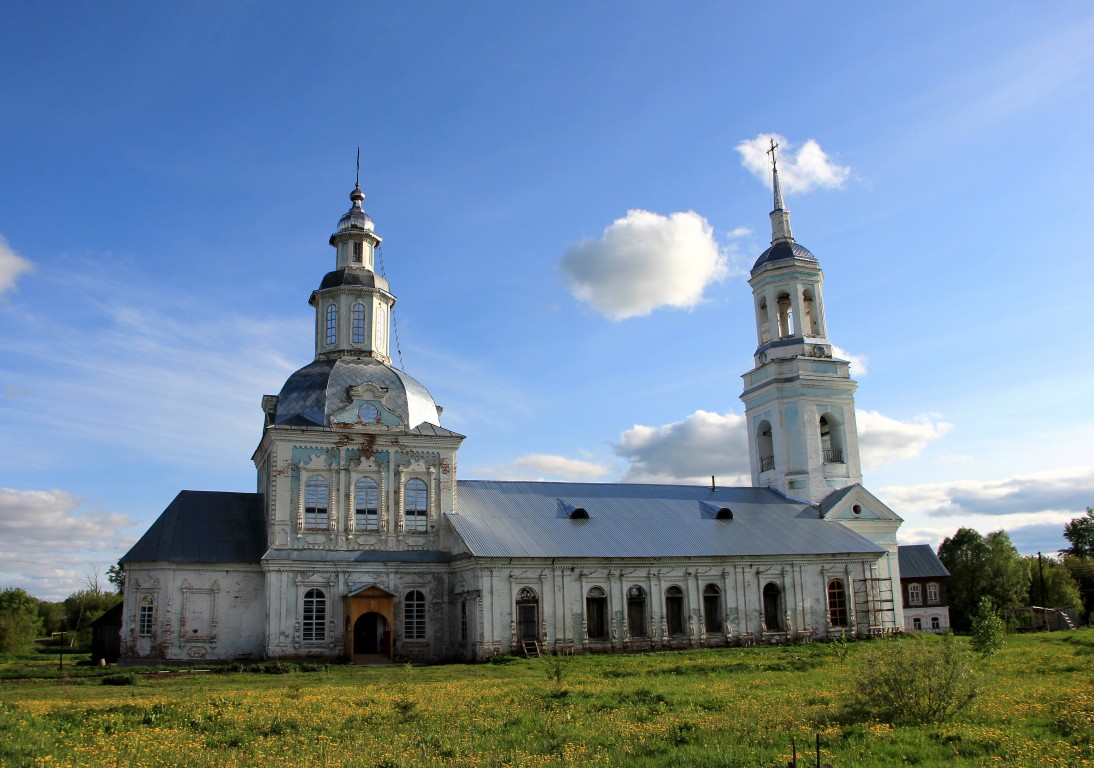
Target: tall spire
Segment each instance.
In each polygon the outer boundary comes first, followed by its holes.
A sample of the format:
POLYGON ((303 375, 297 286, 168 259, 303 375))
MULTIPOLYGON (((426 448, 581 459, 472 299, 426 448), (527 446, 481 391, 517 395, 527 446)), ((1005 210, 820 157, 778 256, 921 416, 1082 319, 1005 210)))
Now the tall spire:
POLYGON ((785 207, 782 196, 777 165, 777 151, 779 146, 772 137, 770 141, 770 148, 767 153, 771 156, 773 180, 774 208, 770 215, 772 226, 772 245, 778 242, 793 241, 793 237, 790 224, 790 213, 785 207))

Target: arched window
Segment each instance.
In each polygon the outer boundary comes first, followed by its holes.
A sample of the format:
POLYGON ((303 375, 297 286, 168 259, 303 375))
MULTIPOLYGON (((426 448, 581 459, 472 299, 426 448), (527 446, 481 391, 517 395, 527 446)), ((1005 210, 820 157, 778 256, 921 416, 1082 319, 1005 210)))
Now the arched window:
POLYGON ((149 637, 153 634, 154 620, 154 599, 149 595, 144 595, 141 599, 138 614, 138 636, 145 637, 149 637))
POLYGON ((301 626, 301 639, 305 642, 318 642, 326 640, 326 595, 321 589, 308 589, 304 596, 301 626))
POLYGON ((824 463, 844 463, 844 456, 842 434, 842 428, 835 416, 827 412, 819 418, 819 427, 823 459, 824 463))
POLYGON ((360 478, 355 485, 355 529, 363 531, 374 531, 379 529, 379 485, 373 478, 360 478))
POLYGON ((326 530, 329 526, 329 496, 327 479, 319 476, 312 476, 307 481, 305 487, 305 501, 304 528, 310 530, 326 530))
POLYGON ((766 298, 762 298, 758 306, 758 315, 760 334, 760 343, 765 344, 771 341, 771 334, 770 317, 768 313, 768 306, 766 298))
POLYGON ((335 344, 337 337, 337 308, 334 303, 330 303, 327 308, 326 315, 326 343, 329 345, 335 344))
POLYGON ((772 433, 772 428, 770 424, 767 420, 763 420, 757 425, 756 434, 756 444, 758 456, 759 468, 761 473, 775 469, 772 433))
POLYGON ((803 334, 809 336, 818 336, 823 335, 820 331, 819 319, 817 316, 817 306, 813 292, 811 289, 805 289, 802 294, 803 334))
POLYGON ((713 584, 707 584, 703 591, 703 606, 705 627, 706 633, 719 633, 723 631, 723 618, 721 594, 719 587, 713 584))
POLYGON ((373 424, 380 423, 380 415, 379 410, 375 404, 371 403, 364 403, 359 407, 358 416, 361 423, 366 424, 373 424))
POLYGON ((780 338, 787 338, 793 335, 793 311, 790 297, 788 293, 780 293, 776 300, 777 317, 779 328, 779 334, 780 338))
POLYGON ((404 596, 404 640, 426 640, 426 602, 423 592, 414 589, 404 596))
POLYGON ((908 599, 909 605, 917 606, 922 605, 922 588, 920 584, 916 583, 912 583, 908 585, 908 599))
POLYGON ((626 595, 627 607, 628 632, 630 636, 639 638, 648 636, 647 601, 647 594, 643 587, 636 585, 629 587, 626 595))
POLYGON ((922 621, 920 617, 913 617, 913 629, 916 631, 922 631, 922 621))
POLYGON ((352 307, 352 343, 365 343, 365 306, 361 303, 355 303, 352 307))
POLYGON ((376 338, 376 348, 378 352, 386 352, 386 327, 387 323, 385 307, 382 305, 376 307, 374 320, 376 328, 375 332, 376 338))
POLYGON ((600 587, 594 586, 588 590, 586 597, 587 636, 591 640, 609 640, 607 614, 607 597, 605 591, 600 587))
POLYGON ((428 513, 428 490, 425 482, 420 479, 411 479, 405 484, 404 503, 405 522, 404 527, 405 531, 422 532, 427 531, 428 513))
POLYGON ((940 593, 939 584, 934 582, 926 584, 927 605, 936 605, 940 603, 940 593))
POLYGON ((828 584, 827 594, 828 600, 829 624, 835 627, 848 627, 847 597, 843 579, 831 579, 828 584))
POLYGON ((762 594, 763 600, 763 613, 764 625, 767 631, 776 632, 785 631, 782 590, 774 582, 769 582, 764 586, 762 594))
POLYGON ((538 616, 539 600, 537 593, 533 588, 526 586, 520 589, 516 597, 517 621, 517 627, 518 639, 522 641, 533 641, 539 639, 539 620, 538 616))
POLYGON ((684 596, 680 587, 672 586, 666 590, 665 595, 667 628, 669 635, 685 635, 687 631, 684 606, 684 596))

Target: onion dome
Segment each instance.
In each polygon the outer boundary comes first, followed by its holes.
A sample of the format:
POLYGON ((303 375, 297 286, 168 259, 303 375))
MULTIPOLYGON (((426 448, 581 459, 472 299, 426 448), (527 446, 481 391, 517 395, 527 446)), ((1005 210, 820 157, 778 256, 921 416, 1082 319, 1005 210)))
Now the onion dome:
POLYGON ((363 210, 362 205, 365 196, 358 184, 349 196, 352 203, 351 208, 339 219, 338 228, 339 233, 356 230, 373 232, 374 226, 372 218, 363 210))

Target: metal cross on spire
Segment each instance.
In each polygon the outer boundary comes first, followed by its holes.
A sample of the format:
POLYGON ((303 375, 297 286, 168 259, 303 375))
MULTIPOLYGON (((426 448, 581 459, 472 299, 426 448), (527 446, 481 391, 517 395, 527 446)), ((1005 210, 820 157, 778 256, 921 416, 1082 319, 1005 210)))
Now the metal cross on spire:
POLYGON ((360 146, 358 146, 357 151, 357 156, 356 167, 357 165, 356 173, 356 177, 355 188, 359 189, 360 163, 360 146))
POLYGON ((777 151, 780 145, 772 138, 770 141, 770 149, 766 152, 771 156, 773 179, 774 205, 774 210, 779 211, 784 210, 784 207, 779 180, 777 164, 777 151))

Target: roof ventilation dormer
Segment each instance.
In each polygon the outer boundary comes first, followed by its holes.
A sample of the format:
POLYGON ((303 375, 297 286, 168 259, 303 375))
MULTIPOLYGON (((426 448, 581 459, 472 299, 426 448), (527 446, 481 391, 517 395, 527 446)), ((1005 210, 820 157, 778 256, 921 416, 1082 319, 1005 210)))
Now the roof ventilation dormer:
POLYGON ((706 502, 699 502, 701 517, 705 519, 726 520, 733 520, 733 512, 729 507, 713 504, 706 502))
POLYGON ((557 518, 567 518, 573 520, 586 520, 590 519, 590 515, 585 507, 576 505, 565 501, 561 499, 557 499, 558 507, 557 518))

